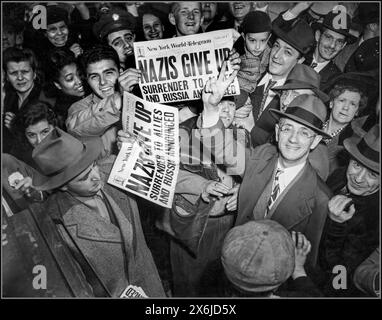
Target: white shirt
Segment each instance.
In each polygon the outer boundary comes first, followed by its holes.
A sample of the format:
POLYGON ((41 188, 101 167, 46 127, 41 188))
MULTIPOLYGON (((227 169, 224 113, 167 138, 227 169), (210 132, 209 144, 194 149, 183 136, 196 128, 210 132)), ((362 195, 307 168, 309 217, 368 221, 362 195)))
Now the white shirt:
MULTIPOLYGON (((269 81, 273 80, 277 82, 275 84, 273 87, 283 86, 287 78, 287 76, 284 78, 277 80, 272 79, 272 75, 267 72, 260 81, 257 86, 265 85, 264 86, 264 91, 267 86, 269 81)), ((268 93, 268 95, 265 101, 264 110, 267 106, 272 100, 276 95, 276 92, 271 89, 270 89, 268 93)))
POLYGON ((330 61, 331 60, 320 63, 315 60, 314 56, 313 54, 313 58, 312 63, 316 63, 318 65, 314 68, 313 68, 318 74, 330 61))
MULTIPOLYGON (((292 181, 301 171, 304 167, 306 163, 307 162, 304 162, 295 166, 287 168, 282 167, 279 160, 277 164, 277 169, 283 170, 282 171, 282 172, 279 176, 279 181, 280 191, 278 195, 279 196, 288 186, 292 181)), ((274 182, 273 180, 272 191, 274 187, 274 182)))

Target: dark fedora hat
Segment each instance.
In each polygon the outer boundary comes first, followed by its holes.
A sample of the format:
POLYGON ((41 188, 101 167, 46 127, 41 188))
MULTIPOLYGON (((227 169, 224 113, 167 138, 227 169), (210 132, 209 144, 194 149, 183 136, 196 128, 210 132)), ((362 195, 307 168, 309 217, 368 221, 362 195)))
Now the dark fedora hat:
POLYGON ((281 90, 304 89, 309 89, 313 91, 323 102, 329 101, 329 97, 324 92, 319 89, 321 77, 314 69, 306 65, 300 64, 296 64, 289 74, 285 83, 281 86, 272 88, 272 90, 281 90))
POLYGON ((83 143, 74 137, 58 128, 56 128, 33 150, 32 157, 39 169, 37 174, 33 176, 33 185, 39 190, 52 190, 64 185, 82 172, 97 159, 101 152, 102 142, 98 137, 90 139, 83 143))
POLYGON ((331 136, 321 129, 326 119, 327 115, 327 109, 323 102, 318 98, 312 95, 304 94, 296 97, 288 106, 285 112, 280 111, 276 109, 270 109, 272 116, 278 120, 281 118, 287 118, 295 121, 311 129, 325 138, 330 138, 331 136))
POLYGON ((135 33, 136 28, 137 24, 136 19, 133 15, 126 11, 116 8, 112 8, 108 13, 102 14, 99 20, 93 26, 93 31, 95 35, 98 39, 102 40, 108 35, 113 32, 116 32, 122 30, 129 30, 135 33))
POLYGON ((288 21, 276 22, 276 19, 272 24, 272 28, 273 32, 277 37, 286 42, 294 48, 304 55, 308 53, 312 48, 314 44, 315 39, 314 38, 313 30, 306 21, 298 18, 292 22, 288 21))
POLYGON ((355 159, 369 169, 375 172, 380 173, 379 163, 380 149, 380 139, 379 126, 378 124, 374 126, 365 134, 363 138, 359 138, 358 135, 345 139, 343 144, 345 148, 349 153, 355 159))
POLYGON ((345 23, 344 24, 344 28, 342 28, 343 24, 343 20, 340 24, 338 20, 338 15, 342 13, 338 12, 335 13, 333 9, 332 11, 325 15, 323 21, 321 22, 316 22, 312 24, 312 28, 316 30, 318 29, 322 31, 325 28, 329 29, 346 37, 346 41, 351 44, 357 41, 357 37, 356 37, 349 32, 351 24, 351 17, 347 14, 345 15, 346 19, 345 23))

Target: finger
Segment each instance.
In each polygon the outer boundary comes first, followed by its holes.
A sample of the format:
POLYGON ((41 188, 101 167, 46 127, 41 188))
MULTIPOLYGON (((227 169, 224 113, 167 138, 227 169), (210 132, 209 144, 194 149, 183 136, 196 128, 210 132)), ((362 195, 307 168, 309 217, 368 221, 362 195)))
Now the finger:
POLYGON ((225 73, 227 66, 227 62, 225 59, 224 61, 221 68, 218 78, 218 80, 219 80, 223 81, 225 74, 225 73))
POLYGON ((209 199, 208 196, 206 196, 202 195, 203 202, 204 201, 208 203, 211 201, 209 199))
POLYGON ((301 233, 299 232, 297 232, 297 247, 300 248, 301 248, 303 244, 303 240, 301 236, 301 233))
POLYGON ((223 194, 215 190, 210 190, 210 192, 207 192, 211 195, 213 195, 218 197, 222 197, 223 195, 223 194))
POLYGON ((296 245, 296 232, 294 231, 292 231, 291 236, 294 244, 296 245))
POLYGON ((355 207, 353 203, 350 207, 348 212, 347 213, 347 214, 352 216, 353 214, 354 216, 355 211, 355 207))

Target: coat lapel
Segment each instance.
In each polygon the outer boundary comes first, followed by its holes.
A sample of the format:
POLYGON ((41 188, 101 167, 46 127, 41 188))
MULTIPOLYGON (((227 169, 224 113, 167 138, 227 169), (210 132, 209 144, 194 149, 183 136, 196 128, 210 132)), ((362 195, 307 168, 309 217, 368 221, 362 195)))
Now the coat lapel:
POLYGON ((314 191, 311 187, 316 185, 316 181, 317 177, 313 174, 311 166, 307 164, 299 178, 297 178, 293 184, 280 201, 278 205, 274 210, 272 215, 272 219, 278 222, 289 230, 312 214, 311 206, 312 206, 311 202, 314 201, 314 191))

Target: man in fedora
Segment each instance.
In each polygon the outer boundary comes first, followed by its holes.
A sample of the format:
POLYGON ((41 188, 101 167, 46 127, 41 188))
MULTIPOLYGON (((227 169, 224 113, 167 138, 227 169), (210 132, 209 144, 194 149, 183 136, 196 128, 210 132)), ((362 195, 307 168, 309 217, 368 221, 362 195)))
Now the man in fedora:
MULTIPOLYGON (((329 98, 326 94, 319 89, 320 83, 320 75, 308 66, 301 64, 296 64, 289 74, 284 84, 271 89, 278 94, 280 102, 279 107, 282 112, 285 112, 290 102, 299 95, 304 94, 314 95, 321 99, 324 103, 328 102, 329 98)), ((269 123, 269 129, 263 128, 259 126, 255 126, 251 132, 251 140, 254 147, 269 142, 269 138, 274 132, 274 126, 277 122, 276 119, 272 118, 272 122, 269 123)))
POLYGON ((105 183, 113 163, 114 158, 107 158, 97 162, 101 151, 101 142, 99 138, 93 138, 83 143, 61 130, 56 128, 33 150, 33 158, 39 168, 39 174, 33 177, 33 185, 39 190, 51 190, 52 193, 47 201, 47 211, 58 229, 64 242, 68 247, 81 268, 95 296, 105 296, 119 297, 130 284, 135 291, 141 292, 150 297, 164 296, 162 285, 151 254, 146 245, 141 227, 139 213, 135 200, 127 194, 105 183))
MULTIPOLYGON (((321 77, 321 88, 323 91, 329 80, 341 73, 341 71, 334 62, 334 58, 341 52, 348 43, 350 44, 355 42, 357 38, 349 32, 351 24, 351 17, 347 14, 343 16, 341 11, 336 11, 334 5, 331 10, 323 16, 323 18, 311 24, 312 27, 315 32, 315 39, 316 45, 313 51, 308 54, 304 63, 305 64, 310 65, 321 77)), ((289 10, 283 14, 283 18, 288 21, 291 22, 304 16, 304 12, 308 7, 313 8, 312 4, 308 4, 299 6, 293 10, 289 10)))
MULTIPOLYGON (((312 29, 305 21, 298 19, 292 22, 286 21, 280 15, 272 24, 272 29, 276 39, 271 50, 268 70, 258 82, 256 89, 250 96, 253 108, 252 113, 253 127, 247 129, 252 130, 258 126, 256 134, 262 134, 262 131, 268 132, 274 128, 274 121, 269 110, 272 108, 279 109, 279 96, 271 89, 276 86, 280 86, 284 84, 289 74, 295 65, 304 61, 304 55, 308 53, 314 42, 314 37, 312 29)), ((251 133, 251 136, 255 135, 251 133)))
POLYGON ((101 42, 110 46, 117 52, 121 69, 120 72, 132 67, 135 68, 134 51, 133 43, 134 43, 136 36, 136 20, 134 16, 128 12, 113 7, 109 12, 102 14, 99 20, 93 26, 93 31, 96 36, 101 42))
POLYGON ((320 266, 326 275, 324 289, 327 295, 342 296, 350 296, 359 295, 351 280, 355 270, 380 244, 379 226, 380 228, 379 207, 380 197, 379 193, 380 185, 380 142, 379 125, 375 125, 361 138, 356 135, 343 141, 350 158, 348 166, 335 170, 326 182, 335 195, 330 200, 328 205, 329 213, 321 240, 319 256, 320 260, 320 266), (331 272, 336 265, 341 265, 346 268, 347 280, 347 290, 333 288, 332 280, 335 275, 331 272))
POLYGON ((240 225, 252 220, 271 219, 277 221, 287 229, 303 233, 312 244, 311 254, 308 258, 308 265, 313 266, 317 263, 318 247, 327 213, 327 206, 330 196, 330 191, 311 165, 308 160, 309 152, 316 148, 322 138, 328 135, 320 129, 327 116, 326 107, 320 99, 311 95, 300 95, 291 102, 285 112, 272 108, 270 114, 278 120, 275 128, 277 147, 268 143, 253 149, 247 149, 245 155, 234 158, 229 157, 234 154, 234 142, 228 137, 218 139, 223 126, 219 118, 217 106, 232 78, 224 79, 220 75, 218 79, 213 79, 207 83, 203 93, 204 110, 202 114, 203 120, 202 130, 194 130, 194 139, 214 139, 214 151, 215 159, 222 159, 225 165, 232 168, 239 159, 245 160, 245 169, 230 174, 240 174, 243 178, 238 197, 238 214, 235 225, 240 225))

